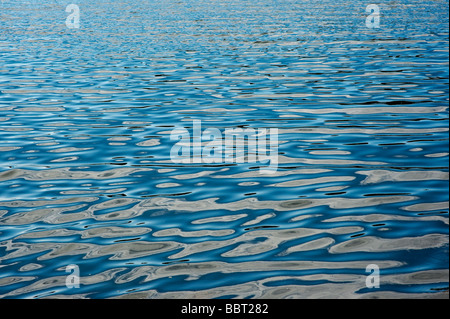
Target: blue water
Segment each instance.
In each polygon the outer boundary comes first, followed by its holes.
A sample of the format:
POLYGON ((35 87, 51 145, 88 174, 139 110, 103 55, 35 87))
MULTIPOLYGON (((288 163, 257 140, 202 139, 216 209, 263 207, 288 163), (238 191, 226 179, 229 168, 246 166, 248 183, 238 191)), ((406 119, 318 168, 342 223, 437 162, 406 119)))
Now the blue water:
POLYGON ((448 0, 379 1, 380 28, 366 26, 366 4, 359 1, 242 0, 140 1, 60 0, 3 0, 0 9, 0 298, 397 298, 448 297, 448 0), (201 120, 203 128, 278 128, 278 167, 274 174, 260 174, 260 163, 172 163, 169 153, 174 144, 169 135, 176 128, 192 129, 193 120, 201 120), (67 28, 65 7, 74 2, 80 9, 80 28, 67 28), (367 265, 379 266, 379 288, 366 287, 367 265), (80 276, 80 287, 67 287, 67 265, 77 265, 80 276))

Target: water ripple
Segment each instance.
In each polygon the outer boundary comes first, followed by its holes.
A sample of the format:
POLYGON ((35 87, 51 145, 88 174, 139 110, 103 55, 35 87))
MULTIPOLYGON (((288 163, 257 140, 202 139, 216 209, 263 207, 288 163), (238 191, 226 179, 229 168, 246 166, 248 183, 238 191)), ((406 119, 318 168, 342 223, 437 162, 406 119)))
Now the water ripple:
POLYGON ((448 13, 448 1, 380 1, 381 27, 367 28, 365 6, 351 1, 262 0, 243 4, 242 0, 109 2, 78 0, 81 12, 80 29, 69 29, 65 24, 68 1, 58 0, 1 1, 0 54, 0 298, 432 298, 448 296, 448 13), (174 163, 170 157, 174 129, 192 130, 195 120, 201 120, 203 129, 278 129, 278 168, 271 174, 261 174, 262 163, 174 163), (373 263, 381 269, 380 288, 366 287, 366 267, 373 263), (66 284, 69 264, 80 267, 80 287, 72 288, 66 284))

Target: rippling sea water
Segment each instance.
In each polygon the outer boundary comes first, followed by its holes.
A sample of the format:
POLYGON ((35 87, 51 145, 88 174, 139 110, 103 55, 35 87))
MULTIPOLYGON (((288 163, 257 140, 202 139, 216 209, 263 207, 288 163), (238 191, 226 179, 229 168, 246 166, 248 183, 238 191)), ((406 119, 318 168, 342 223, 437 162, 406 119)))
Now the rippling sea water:
POLYGON ((142 1, 56 0, 2 0, 0 9, 0 298, 400 298, 448 296, 448 0, 376 1, 381 13, 379 29, 366 27, 366 1, 240 0, 142 1), (193 120, 201 120, 203 128, 278 128, 279 167, 274 174, 259 174, 260 163, 172 163, 170 132, 176 128, 192 129, 193 120), (66 27, 66 5, 76 3, 80 10, 80 28, 66 27), (379 266, 379 288, 365 286, 370 263, 379 266), (79 267, 80 287, 66 286, 68 264, 79 267))

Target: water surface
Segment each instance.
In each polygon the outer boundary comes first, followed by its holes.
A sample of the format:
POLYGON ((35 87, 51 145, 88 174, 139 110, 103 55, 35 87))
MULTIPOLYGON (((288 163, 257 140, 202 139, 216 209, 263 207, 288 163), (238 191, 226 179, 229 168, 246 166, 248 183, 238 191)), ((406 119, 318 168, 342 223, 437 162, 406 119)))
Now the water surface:
POLYGON ((380 28, 367 28, 365 5, 359 1, 243 0, 142 1, 56 0, 3 0, 0 9, 0 298, 406 298, 448 296, 448 286, 448 1, 380 1, 380 28), (272 175, 260 174, 260 163, 172 163, 170 132, 176 128, 192 129, 193 120, 201 120, 203 128, 278 128, 279 169, 272 175), (67 28, 65 6, 76 2, 80 9, 80 29, 67 28), (366 288, 367 265, 376 264, 380 270, 380 288, 366 288), (81 277, 79 289, 66 287, 67 265, 78 265, 81 277))

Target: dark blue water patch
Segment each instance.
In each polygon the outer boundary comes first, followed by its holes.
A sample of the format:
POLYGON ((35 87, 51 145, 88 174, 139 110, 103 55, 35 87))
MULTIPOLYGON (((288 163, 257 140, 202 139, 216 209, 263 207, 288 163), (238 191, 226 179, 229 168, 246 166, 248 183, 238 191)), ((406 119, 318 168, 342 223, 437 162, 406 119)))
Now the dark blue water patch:
MULTIPOLYGON (((215 299, 235 299, 239 297, 240 296, 235 294, 232 294, 228 295, 224 295, 217 298, 215 299)), ((249 300, 251 297, 250 295, 249 300)))
POLYGON ((103 284, 99 285, 99 289, 89 294, 89 298, 99 299, 103 299, 118 296, 132 292, 146 291, 149 290, 154 289, 159 292, 163 292, 173 290, 175 290, 180 287, 180 283, 185 282, 182 280, 189 276, 183 275, 184 276, 175 276, 171 278, 163 278, 152 280, 146 282, 142 282, 142 278, 128 283, 117 285, 112 282, 108 284, 103 284))
POLYGON ((271 281, 265 284, 265 286, 270 287, 274 287, 295 285, 299 285, 303 286, 307 285, 317 285, 329 283, 331 282, 327 280, 310 280, 306 281, 306 280, 293 279, 289 279, 287 280, 271 281))
POLYGON ((371 292, 372 293, 376 292, 379 293, 390 291, 401 293, 433 293, 438 294, 436 293, 448 291, 448 286, 445 281, 441 283, 433 284, 413 284, 409 285, 391 284, 383 284, 378 288, 363 288, 356 292, 358 294, 362 294, 371 292))

